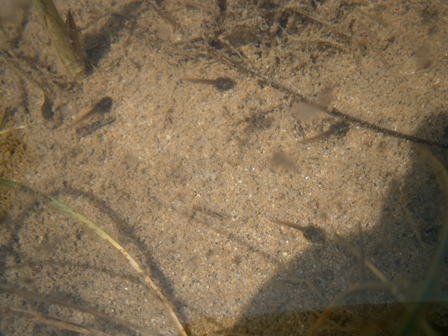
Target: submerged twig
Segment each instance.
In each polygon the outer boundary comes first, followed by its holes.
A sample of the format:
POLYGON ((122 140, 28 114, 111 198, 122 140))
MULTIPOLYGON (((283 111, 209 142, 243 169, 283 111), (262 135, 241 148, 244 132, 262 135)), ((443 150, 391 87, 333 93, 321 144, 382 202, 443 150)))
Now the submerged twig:
POLYGON ((275 89, 294 97, 299 101, 307 104, 321 111, 326 114, 336 118, 341 119, 349 123, 371 131, 396 138, 407 140, 414 143, 446 149, 448 149, 448 144, 440 143, 441 142, 421 138, 392 130, 379 126, 350 115, 335 108, 328 108, 307 98, 301 94, 273 80, 268 76, 262 74, 247 67, 239 62, 233 60, 221 52, 209 48, 209 54, 221 62, 234 67, 242 72, 260 79, 261 81, 275 89))
POLYGON ((84 127, 82 127, 76 130, 76 133, 83 137, 84 137, 91 134, 102 127, 106 126, 115 122, 116 118, 112 117, 105 117, 91 124, 84 127))

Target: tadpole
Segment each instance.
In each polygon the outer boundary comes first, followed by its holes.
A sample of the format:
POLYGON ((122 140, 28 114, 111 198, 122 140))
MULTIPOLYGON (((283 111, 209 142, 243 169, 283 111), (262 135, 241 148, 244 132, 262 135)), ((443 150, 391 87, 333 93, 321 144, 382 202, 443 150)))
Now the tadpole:
POLYGON ((297 230, 301 231, 305 239, 306 239, 310 242, 316 244, 322 244, 324 243, 326 239, 326 235, 325 231, 317 227, 311 225, 305 226, 300 225, 290 222, 283 221, 272 219, 271 220, 271 221, 278 224, 287 226, 297 230))
POLYGON ((227 91, 233 89, 236 84, 236 82, 229 78, 225 77, 219 77, 215 79, 210 79, 190 78, 182 78, 182 81, 183 80, 196 83, 213 85, 214 87, 220 91, 227 91))

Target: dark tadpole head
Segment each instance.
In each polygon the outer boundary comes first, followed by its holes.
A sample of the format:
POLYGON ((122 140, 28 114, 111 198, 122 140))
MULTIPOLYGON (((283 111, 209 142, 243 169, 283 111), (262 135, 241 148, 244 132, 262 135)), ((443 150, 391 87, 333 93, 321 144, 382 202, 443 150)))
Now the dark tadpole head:
POLYGON ((113 104, 113 101, 111 97, 103 97, 98 103, 97 102, 93 108, 96 113, 104 114, 110 112, 111 109, 113 104))
POLYGON ((45 98, 43 105, 41 107, 41 113, 43 117, 46 121, 52 121, 54 118, 53 103, 46 95, 45 98))
POLYGON ((306 239, 310 242, 316 244, 323 244, 325 241, 326 237, 325 232, 321 229, 317 227, 312 226, 308 226, 302 230, 303 235, 305 239, 306 239))
POLYGON ((225 77, 220 77, 216 79, 214 85, 219 91, 227 91, 233 89, 236 84, 236 82, 229 78, 225 77))

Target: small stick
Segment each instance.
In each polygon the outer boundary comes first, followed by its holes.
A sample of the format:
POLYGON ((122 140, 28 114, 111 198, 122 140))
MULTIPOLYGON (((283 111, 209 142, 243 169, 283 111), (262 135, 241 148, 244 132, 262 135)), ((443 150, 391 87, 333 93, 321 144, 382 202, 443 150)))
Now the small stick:
POLYGON ((76 133, 83 137, 89 135, 100 128, 115 122, 116 119, 113 117, 105 117, 107 118, 102 118, 102 119, 84 127, 80 128, 76 130, 76 133))
POLYGON ((322 133, 299 141, 299 143, 305 144, 318 141, 325 140, 329 138, 333 135, 338 135, 342 137, 343 136, 348 132, 349 128, 349 124, 343 121, 342 121, 332 125, 328 130, 322 133))
POLYGON ((204 207, 195 207, 194 209, 193 216, 194 216, 196 212, 201 212, 212 217, 216 218, 221 221, 226 220, 228 217, 225 215, 218 212, 213 211, 208 209, 204 207))
POLYGON ((4 130, 0 130, 0 134, 6 134, 14 130, 24 129, 26 127, 24 126, 18 126, 10 128, 4 130))

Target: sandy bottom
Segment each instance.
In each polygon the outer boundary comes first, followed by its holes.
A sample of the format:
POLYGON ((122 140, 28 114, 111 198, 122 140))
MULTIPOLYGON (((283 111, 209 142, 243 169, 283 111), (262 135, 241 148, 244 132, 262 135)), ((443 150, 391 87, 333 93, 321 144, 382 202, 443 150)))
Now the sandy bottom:
MULTIPOLYGON (((441 240, 447 203, 430 163, 421 153, 421 147, 445 164, 447 160, 448 62, 448 7, 446 2, 309 1, 184 0, 172 1, 55 0, 61 13, 72 10, 89 63, 87 75, 71 84, 36 10, 24 3, 1 18, 0 49, 0 160, 0 176, 26 185, 66 203, 100 226, 128 251, 158 285, 191 335, 232 334, 306 334, 332 302, 347 306, 382 303, 447 300, 447 261, 440 262, 428 292, 421 293, 441 240), (97 106, 96 114, 73 125, 76 116, 97 106), (383 132, 382 128, 409 135, 409 141, 383 132), (432 141, 435 145, 418 147, 411 137, 432 141), (335 108, 346 117, 338 118, 328 112, 335 108)), ((121 254, 74 219, 35 198, 1 187, 0 264, 0 335, 73 335, 69 324, 114 335, 171 335, 179 333, 166 309, 121 254)), ((338 311, 328 315, 320 329, 331 334, 358 334, 362 316, 372 322, 380 313, 397 321, 407 313, 390 306, 361 315, 338 311)), ((424 320, 436 331, 448 325, 447 311, 437 306, 424 320)), ((372 329, 385 325, 374 321, 372 329)))

